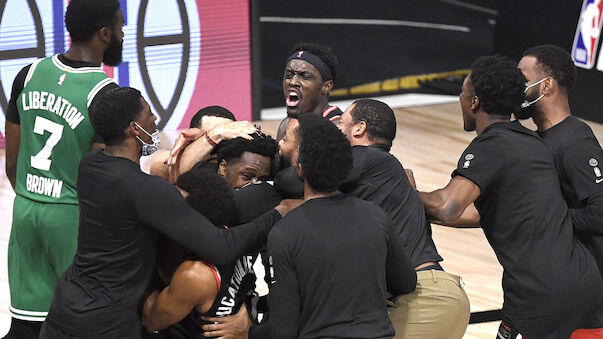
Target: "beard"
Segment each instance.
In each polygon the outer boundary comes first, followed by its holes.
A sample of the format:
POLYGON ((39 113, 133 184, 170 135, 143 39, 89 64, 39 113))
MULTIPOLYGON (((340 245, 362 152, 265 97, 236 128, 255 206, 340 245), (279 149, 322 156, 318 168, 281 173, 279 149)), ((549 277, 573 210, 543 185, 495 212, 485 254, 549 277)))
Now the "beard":
POLYGON ((112 33, 110 42, 107 48, 104 52, 103 57, 103 63, 108 66, 118 66, 122 61, 123 41, 120 41, 116 35, 112 33))
POLYGON ((292 163, 290 158, 286 156, 282 155, 280 155, 279 158, 280 162, 279 164, 280 169, 284 169, 292 166, 292 163))

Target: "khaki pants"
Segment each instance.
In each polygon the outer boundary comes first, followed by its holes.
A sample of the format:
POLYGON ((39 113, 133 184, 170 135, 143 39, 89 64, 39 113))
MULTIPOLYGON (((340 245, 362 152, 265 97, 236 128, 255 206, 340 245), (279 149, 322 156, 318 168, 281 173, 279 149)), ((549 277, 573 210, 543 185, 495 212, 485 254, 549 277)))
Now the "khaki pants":
POLYGON ((467 327, 470 315, 469 301, 465 292, 460 283, 460 277, 443 271, 430 270, 417 272, 417 286, 415 291, 409 294, 401 295, 393 299, 393 303, 388 308, 390 317, 396 332, 395 338, 406 338, 451 339, 462 338, 467 327))

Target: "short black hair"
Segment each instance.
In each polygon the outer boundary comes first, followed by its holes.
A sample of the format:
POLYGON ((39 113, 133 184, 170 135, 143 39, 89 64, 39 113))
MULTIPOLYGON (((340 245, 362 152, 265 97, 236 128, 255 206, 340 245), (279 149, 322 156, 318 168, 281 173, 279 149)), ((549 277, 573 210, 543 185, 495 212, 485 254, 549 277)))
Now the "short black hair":
POLYGON ((331 71, 333 77, 333 81, 336 81, 338 73, 339 64, 339 60, 331 48, 331 47, 319 44, 318 43, 300 42, 291 49, 288 54, 289 56, 299 51, 306 51, 313 54, 317 56, 324 62, 325 62, 331 71))
POLYGON ((117 13, 120 8, 120 4, 118 0, 71 0, 67 8, 65 16, 65 25, 70 34, 71 40, 76 43, 89 41, 98 30, 103 27, 114 27, 118 20, 117 13))
POLYGON ((301 114, 296 118, 292 118, 298 120, 299 125, 294 131, 298 144, 301 140, 301 132, 302 128, 309 129, 315 126, 321 125, 324 121, 328 121, 328 120, 319 115, 315 114, 311 112, 305 112, 301 114), (299 118, 302 116, 305 118, 301 120, 299 118), (302 126, 303 123, 303 128, 302 126))
POLYGON ((278 145, 275 139, 259 131, 251 135, 254 139, 250 140, 240 137, 221 141, 216 150, 218 164, 223 160, 226 160, 227 162, 236 161, 242 156, 244 152, 249 152, 259 154, 267 157, 272 160, 275 156, 278 150, 278 145))
POLYGON ((128 126, 141 112, 143 108, 140 99, 142 96, 141 92, 136 89, 129 87, 119 87, 110 90, 104 94, 90 107, 89 112, 90 119, 95 131, 102 139, 106 145, 114 145, 124 140, 126 136, 125 131, 128 126))
POLYGON ((517 68, 517 64, 502 56, 495 55, 493 56, 483 56, 474 61, 471 67, 471 71, 469 81, 474 93, 479 99, 479 104, 486 113, 500 116, 509 117, 513 113, 520 109, 521 105, 525 99, 525 92, 524 94, 526 80, 521 71, 517 68))
POLYGON ((313 114, 303 114, 299 116, 300 127, 299 128, 301 138, 299 148, 299 153, 298 160, 302 167, 305 180, 312 189, 322 193, 329 193, 337 190, 342 183, 346 180, 352 168, 353 161, 351 145, 345 135, 332 123, 326 119, 317 116, 313 114), (321 120, 316 120, 310 116, 318 117, 321 120))
POLYGON ((216 173, 203 169, 194 169, 180 175, 177 180, 177 186, 190 194, 186 199, 190 206, 200 213, 216 226, 221 227, 225 225, 230 219, 233 206, 233 193, 223 178, 216 173))
POLYGON ((540 45, 527 49, 523 54, 523 56, 532 56, 536 58, 539 70, 543 75, 555 78, 563 90, 567 95, 573 88, 577 79, 577 72, 573 61, 569 53, 563 48, 553 45, 540 45))
POLYGON ((200 128, 202 119, 205 116, 212 116, 226 118, 231 120, 236 121, 236 119, 233 113, 227 109, 221 106, 209 106, 199 110, 191 119, 190 124, 190 128, 200 128))
POLYGON ((350 112, 354 123, 358 123, 360 121, 364 121, 366 124, 366 131, 371 141, 384 145, 391 149, 392 144, 396 134, 396 128, 397 128, 395 115, 392 109, 386 104, 380 101, 371 99, 360 99, 353 103, 354 107, 350 112))

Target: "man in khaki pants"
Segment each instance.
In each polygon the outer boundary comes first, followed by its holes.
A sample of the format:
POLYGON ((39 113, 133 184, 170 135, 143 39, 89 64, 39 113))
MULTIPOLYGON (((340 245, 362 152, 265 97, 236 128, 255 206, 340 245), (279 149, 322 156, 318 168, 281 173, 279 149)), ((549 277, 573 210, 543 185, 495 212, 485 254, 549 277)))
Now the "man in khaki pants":
POLYGON ((347 183, 342 187, 342 191, 373 202, 381 207, 392 218, 398 234, 417 272, 417 286, 414 292, 389 299, 389 314, 396 331, 396 338, 444 338, 449 339, 462 338, 468 324, 470 312, 468 299, 461 285, 460 277, 444 271, 438 263, 443 260, 439 255, 431 236, 431 227, 426 217, 423 204, 417 192, 412 186, 400 162, 389 152, 396 132, 396 122, 394 113, 388 105, 379 101, 361 98, 352 104, 341 117, 340 129, 347 137, 353 147, 354 166, 347 183))

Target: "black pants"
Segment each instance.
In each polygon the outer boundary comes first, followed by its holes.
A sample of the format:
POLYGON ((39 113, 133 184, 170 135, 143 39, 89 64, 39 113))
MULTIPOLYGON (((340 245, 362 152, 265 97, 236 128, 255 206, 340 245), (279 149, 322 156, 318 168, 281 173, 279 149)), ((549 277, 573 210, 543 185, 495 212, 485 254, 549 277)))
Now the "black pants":
POLYGON ((11 325, 9 331, 3 339, 38 339, 42 323, 37 321, 29 321, 11 318, 11 325))

